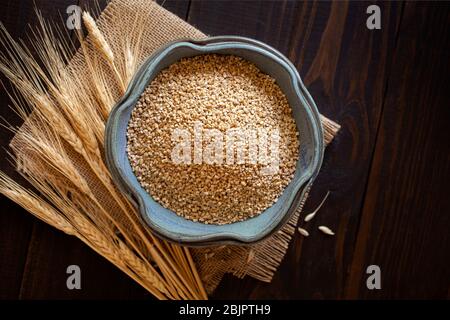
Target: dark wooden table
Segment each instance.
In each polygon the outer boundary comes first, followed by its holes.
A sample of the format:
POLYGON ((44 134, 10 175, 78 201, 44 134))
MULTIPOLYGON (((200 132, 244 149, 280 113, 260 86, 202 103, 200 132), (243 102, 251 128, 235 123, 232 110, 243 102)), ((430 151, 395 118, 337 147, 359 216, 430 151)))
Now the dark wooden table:
MULTIPOLYGON (((342 130, 327 150, 321 173, 314 186, 305 211, 313 209, 329 189, 332 193, 317 218, 311 222, 312 229, 324 223, 336 231, 336 237, 326 237, 315 231, 306 239, 296 235, 272 283, 266 284, 249 278, 240 280, 227 275, 212 298, 338 299, 449 298, 450 270, 449 224, 450 104, 449 67, 450 59, 450 3, 390 2, 254 1, 166 1, 163 6, 209 35, 236 34, 259 39, 279 49, 295 64, 323 114, 340 123, 342 130), (368 290, 366 286, 366 267, 377 264, 381 270, 382 290, 368 290), (381 30, 370 30, 366 27, 367 7, 376 3, 381 9, 381 30)), ((0 232, 0 298, 15 299, 49 299, 150 298, 149 294, 122 273, 75 238, 57 231, 34 218, 9 200, 1 197, 0 232), (75 263, 82 268, 82 290, 67 290, 66 285, 66 267, 75 263)), ((25 37, 28 23, 37 23, 33 8, 33 1, 47 18, 65 17, 68 5, 87 2, 74 0, 3 0, 0 6, 0 19, 14 37, 25 37)), ((6 94, 1 92, 1 116, 16 124, 21 123, 7 107, 8 101, 6 94)), ((0 135, 1 145, 6 147, 13 134, 2 128, 0 135)), ((12 172, 6 161, 6 151, 1 150, 2 171, 12 172)))

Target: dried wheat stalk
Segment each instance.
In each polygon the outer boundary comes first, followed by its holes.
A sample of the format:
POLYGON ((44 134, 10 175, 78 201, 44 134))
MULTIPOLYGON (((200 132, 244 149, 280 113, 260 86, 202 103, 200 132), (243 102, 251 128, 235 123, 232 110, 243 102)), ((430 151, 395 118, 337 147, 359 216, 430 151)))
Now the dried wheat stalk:
POLYGON ((28 157, 26 162, 13 158, 22 175, 35 189, 36 193, 20 185, 0 171, 0 192, 11 199, 42 220, 67 233, 76 236, 115 265, 159 299, 207 299, 206 294, 188 249, 156 239, 140 221, 138 212, 115 187, 103 160, 103 147, 104 123, 113 104, 124 91, 142 58, 141 36, 145 23, 145 17, 139 16, 125 32, 129 34, 119 50, 113 51, 90 14, 85 12, 82 17, 90 36, 86 40, 80 34, 81 48, 91 78, 87 82, 76 67, 66 67, 73 51, 73 45, 61 39, 62 31, 51 28, 39 15, 39 27, 33 33, 33 48, 35 56, 22 44, 12 39, 4 27, 0 26, 0 43, 5 49, 0 54, 0 69, 15 87, 15 91, 10 93, 13 109, 24 119, 28 117, 30 108, 34 110, 25 130, 20 130, 19 139, 28 157), (98 194, 107 194, 106 199, 98 194), (103 192, 95 192, 100 188, 103 192))
POLYGON ((97 50, 97 52, 101 54, 109 64, 112 69, 117 77, 118 82, 120 86, 121 93, 125 93, 126 85, 117 68, 115 62, 115 58, 111 48, 102 33, 99 29, 91 15, 85 11, 82 15, 83 21, 89 34, 91 38, 92 43, 97 50))

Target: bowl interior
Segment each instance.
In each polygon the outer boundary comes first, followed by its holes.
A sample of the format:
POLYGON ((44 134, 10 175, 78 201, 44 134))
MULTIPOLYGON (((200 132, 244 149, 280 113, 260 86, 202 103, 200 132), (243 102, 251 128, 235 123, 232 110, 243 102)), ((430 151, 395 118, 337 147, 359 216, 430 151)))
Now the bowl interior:
POLYGON ((137 202, 143 217, 153 230, 162 237, 182 243, 214 243, 220 241, 253 242, 261 239, 271 233, 285 219, 287 214, 295 209, 295 201, 305 184, 310 180, 320 164, 321 158, 320 154, 322 146, 318 139, 321 139, 321 132, 317 127, 317 120, 298 84, 298 75, 292 67, 271 53, 257 46, 240 42, 224 42, 199 44, 184 41, 170 45, 152 56, 143 64, 132 81, 125 95, 112 112, 107 125, 106 143, 107 151, 107 161, 114 178, 125 193, 137 202), (127 143, 126 136, 127 126, 134 106, 147 86, 160 71, 184 57, 189 57, 207 53, 229 54, 241 57, 255 64, 259 69, 273 77, 286 95, 292 108, 300 139, 300 153, 294 177, 275 204, 256 217, 240 222, 224 225, 209 225, 188 220, 179 216, 172 211, 163 207, 150 196, 140 185, 133 172, 127 157, 126 147, 127 143))

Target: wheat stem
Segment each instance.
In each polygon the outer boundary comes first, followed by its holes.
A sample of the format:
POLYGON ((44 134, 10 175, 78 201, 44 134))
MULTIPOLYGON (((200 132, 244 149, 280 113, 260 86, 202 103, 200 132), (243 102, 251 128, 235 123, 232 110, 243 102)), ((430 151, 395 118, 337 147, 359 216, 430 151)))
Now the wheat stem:
POLYGON ((120 85, 122 95, 126 89, 124 82, 115 64, 114 55, 111 48, 104 37, 93 18, 89 13, 85 11, 82 15, 83 21, 89 34, 90 34, 93 45, 98 49, 98 51, 110 65, 112 70, 116 76, 120 85))

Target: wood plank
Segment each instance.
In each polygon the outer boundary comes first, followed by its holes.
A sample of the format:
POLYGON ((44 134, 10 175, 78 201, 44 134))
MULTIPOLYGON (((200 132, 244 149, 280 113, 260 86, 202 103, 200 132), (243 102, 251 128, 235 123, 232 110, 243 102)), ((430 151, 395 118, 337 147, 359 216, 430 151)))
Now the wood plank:
MULTIPOLYGON (((0 201, 2 207, 2 211, 0 215, 0 260, 2 264, 0 275, 0 282, 2 286, 0 293, 0 299, 15 299, 19 297, 22 278, 28 250, 28 246, 31 235, 33 225, 36 220, 18 205, 1 196, 0 201)), ((29 0, 10 0, 2 4, 2 9, 0 13, 0 20, 6 28, 15 39, 22 38, 28 43, 26 34, 30 30, 26 24, 36 22, 33 1, 29 0)), ((7 147, 13 135, 12 133, 3 127, 0 127, 0 143, 2 147, 0 151, 0 157, 5 160, 0 162, 0 169, 9 175, 17 179, 19 178, 10 164, 7 160, 7 147)), ((9 123, 19 126, 23 121, 9 109, 10 99, 3 93, 0 97, 0 116, 9 123)), ((55 9, 66 7, 67 3, 62 6, 63 1, 46 1, 46 6, 42 6, 43 0, 35 0, 36 5, 41 8, 44 15, 58 19, 55 9)), ((1 80, 6 89, 11 89, 6 78, 2 75, 1 80)))
POLYGON ((348 266, 351 261, 354 241, 358 229, 359 217, 375 141, 387 77, 391 62, 389 54, 393 50, 400 14, 400 5, 396 3, 378 3, 382 12, 382 32, 367 30, 366 25, 366 7, 374 2, 357 2, 343 3, 284 1, 219 1, 207 2, 194 0, 191 5, 188 21, 210 35, 237 34, 251 37, 267 42, 288 56, 295 64, 318 105, 321 112, 342 125, 342 130, 334 142, 328 147, 321 173, 316 181, 304 211, 310 210, 319 203, 327 190, 332 190, 329 199, 316 219, 307 226, 312 235, 305 241, 297 235, 271 285, 259 283, 251 279, 238 280, 228 276, 216 293, 215 298, 224 298, 232 295, 238 298, 335 298, 342 297, 348 266), (326 224, 338 232, 335 238, 326 238, 316 230, 319 224, 326 224))
MULTIPOLYGON (((294 60, 299 68, 307 86, 315 99, 322 113, 341 124, 342 130, 332 144, 327 149, 321 173, 315 183, 311 197, 305 212, 313 210, 324 196, 327 189, 331 192, 327 202, 320 213, 307 227, 315 233, 307 241, 297 240, 298 246, 290 249, 295 255, 290 260, 300 289, 292 289, 291 297, 304 298, 323 298, 334 299, 343 297, 345 281, 348 275, 348 267, 351 262, 356 234, 359 227, 360 212, 365 191, 385 90, 385 86, 392 62, 389 52, 393 51, 401 13, 401 4, 396 2, 375 2, 381 9, 382 31, 366 29, 366 8, 374 2, 349 2, 347 9, 343 8, 346 4, 333 2, 323 31, 320 35, 320 40, 317 51, 314 51, 317 34, 312 27, 308 37, 308 30, 301 42, 303 46, 294 60), (317 230, 318 225, 327 225, 337 233, 331 240, 317 230), (307 49, 311 42, 311 51, 307 49)), ((287 282, 289 278, 287 269, 281 269, 278 274, 284 277, 282 282, 287 282)), ((319 7, 315 13, 320 25, 319 7)))
POLYGON ((29 241, 30 239, 33 221, 23 209, 1 195, 0 201, 2 208, 0 215, 0 257, 1 261, 0 278, 1 287, 0 294, 0 299, 17 299, 19 295, 24 267, 26 259, 29 241))
POLYGON ((156 2, 169 11, 173 13, 179 17, 185 21, 187 17, 190 4, 190 0, 156 0, 156 2))
POLYGON ((20 299, 132 299, 153 298, 150 294, 118 269, 108 261, 100 256, 76 238, 55 230, 44 223, 38 222, 35 226, 29 252, 20 294, 20 299), (81 270, 81 290, 69 290, 66 285, 67 276, 66 271, 69 265, 78 265, 81 270))
POLYGON ((212 36, 217 35, 237 35, 251 37, 265 42, 273 46, 285 54, 288 52, 290 37, 293 27, 298 17, 298 11, 302 4, 297 1, 223 1, 206 1, 192 0, 187 21, 205 33, 212 36))
MULTIPOLYGON (((188 11, 190 2, 190 0, 153 0, 166 9, 171 12, 180 17, 181 19, 185 20, 187 16, 188 11)), ((96 0, 95 2, 91 0, 78 0, 79 5, 84 9, 93 10, 95 13, 98 9, 103 10, 106 6, 110 0, 96 0)))
POLYGON ((405 7, 397 46, 394 56, 393 70, 389 79, 386 99, 377 140, 355 252, 346 291, 346 298, 446 299, 449 290, 450 270, 448 266, 450 260, 449 221, 450 203, 448 199, 448 179, 450 172, 450 155, 448 125, 450 117, 448 86, 450 39, 449 29, 450 12, 448 4, 409 3, 405 7), (365 283, 367 266, 372 264, 379 265, 381 269, 382 290, 367 290, 365 283))

